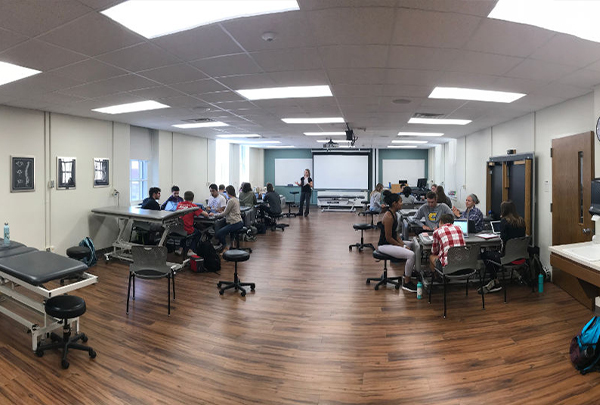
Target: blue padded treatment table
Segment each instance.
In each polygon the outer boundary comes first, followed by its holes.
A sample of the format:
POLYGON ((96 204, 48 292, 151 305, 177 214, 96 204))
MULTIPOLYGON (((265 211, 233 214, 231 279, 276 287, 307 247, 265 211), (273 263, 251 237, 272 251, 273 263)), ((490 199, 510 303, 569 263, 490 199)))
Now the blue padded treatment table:
MULTIPOLYGON (((76 260, 49 252, 34 250, 32 251, 27 251, 20 254, 16 254, 6 257, 2 257, 2 251, 0 251, 0 271, 6 274, 19 279, 31 285, 38 286, 53 280, 65 278, 74 274, 82 272, 86 270, 87 266, 81 262, 76 260)), ((8 254, 12 251, 32 249, 24 247, 17 248, 8 250, 8 254)))
POLYGON ((11 242, 8 246, 4 246, 3 239, 0 238, 0 258, 10 257, 11 256, 20 255, 25 253, 37 251, 37 249, 28 247, 18 242, 11 242))

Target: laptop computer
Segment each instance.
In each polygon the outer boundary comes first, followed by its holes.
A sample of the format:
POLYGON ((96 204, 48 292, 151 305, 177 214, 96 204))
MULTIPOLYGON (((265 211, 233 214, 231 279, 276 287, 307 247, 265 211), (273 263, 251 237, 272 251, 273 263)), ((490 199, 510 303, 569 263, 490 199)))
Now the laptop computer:
POLYGON ((454 221, 454 225, 456 225, 460 227, 463 233, 463 236, 466 237, 468 236, 468 222, 465 218, 465 220, 456 220, 454 221))
POLYGON ((491 221, 492 231, 493 234, 500 235, 501 231, 500 227, 501 223, 501 221, 491 221))

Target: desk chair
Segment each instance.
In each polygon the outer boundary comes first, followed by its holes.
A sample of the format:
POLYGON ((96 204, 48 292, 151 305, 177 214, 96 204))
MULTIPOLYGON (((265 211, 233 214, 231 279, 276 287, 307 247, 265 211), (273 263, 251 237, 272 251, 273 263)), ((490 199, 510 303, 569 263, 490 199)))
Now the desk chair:
POLYGON ((148 279, 154 279, 167 278, 168 282, 168 316, 170 316, 171 302, 171 279, 173 285, 172 289, 173 293, 173 300, 175 300, 175 272, 166 264, 167 256, 167 249, 163 246, 132 246, 132 254, 133 262, 130 267, 127 302, 127 308, 126 313, 129 314, 129 303, 130 295, 135 301, 135 278, 148 279), (132 286, 133 284, 133 294, 131 294, 132 286))
POLYGON ((88 337, 82 333, 71 336, 71 325, 69 321, 82 315, 86 312, 86 305, 84 299, 79 297, 70 295, 59 295, 46 300, 44 309, 46 314, 55 318, 62 320, 63 328, 63 336, 61 337, 51 332, 51 343, 43 344, 39 344, 35 352, 38 357, 42 357, 45 351, 51 349, 62 348, 63 352, 61 363, 62 368, 66 369, 70 366, 67 360, 68 349, 87 351, 90 358, 95 358, 97 354, 91 347, 86 346, 76 343, 80 340, 84 343, 88 341, 88 337))
MULTIPOLYGON (((499 263, 492 261, 490 262, 497 266, 502 273, 502 282, 504 290, 504 302, 507 303, 507 294, 506 290, 507 286, 505 273, 508 269, 510 272, 510 282, 512 282, 512 276, 513 270, 525 266, 529 266, 528 262, 530 256, 528 250, 530 240, 530 236, 525 237, 510 239, 507 241, 504 253, 499 263)), ((534 283, 532 283, 532 291, 533 287, 534 283)))
POLYGON ((373 249, 375 252, 375 247, 370 243, 364 243, 364 236, 363 234, 364 230, 371 229, 371 225, 366 223, 361 223, 357 224, 354 224, 353 227, 355 231, 360 229, 361 234, 361 238, 360 243, 353 244, 349 245, 349 249, 351 252, 353 247, 357 247, 359 252, 362 252, 363 248, 367 247, 373 249))
POLYGON ((240 250, 233 249, 227 251, 223 253, 223 259, 227 261, 234 262, 234 281, 219 281, 216 286, 220 289, 218 294, 223 295, 225 290, 233 288, 237 291, 240 290, 242 298, 246 295, 246 291, 245 286, 250 286, 252 292, 255 290, 255 283, 242 283, 238 276, 237 269, 237 263, 240 262, 249 260, 250 254, 247 252, 240 250))
POLYGON ((394 285, 396 290, 399 290, 402 284, 402 276, 394 277, 387 277, 387 261, 395 262, 399 262, 401 260, 388 255, 382 253, 377 250, 373 250, 373 257, 379 261, 384 260, 384 266, 382 275, 378 278, 369 278, 366 280, 366 284, 370 284, 371 281, 377 281, 377 283, 373 289, 378 290, 381 285, 385 286, 388 284, 394 285))
MULTIPOLYGON (((478 272, 479 266, 478 258, 480 249, 476 246, 455 246, 449 248, 447 252, 447 265, 440 269, 436 268, 432 275, 429 290, 429 303, 431 303, 431 298, 434 280, 434 272, 442 276, 444 289, 443 304, 444 304, 443 317, 446 318, 447 308, 447 294, 446 292, 448 280, 453 280, 466 279, 466 296, 468 296, 468 282, 470 278, 478 272)), ((480 285, 483 287, 483 279, 480 271, 480 285)), ((482 309, 485 309, 484 298, 482 293, 482 309)))

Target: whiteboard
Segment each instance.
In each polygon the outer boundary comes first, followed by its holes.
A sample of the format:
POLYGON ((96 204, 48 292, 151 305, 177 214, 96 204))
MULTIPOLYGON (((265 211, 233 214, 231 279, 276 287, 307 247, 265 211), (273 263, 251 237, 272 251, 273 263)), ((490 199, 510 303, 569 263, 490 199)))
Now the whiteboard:
POLYGON ((367 190, 369 177, 369 155, 364 155, 342 154, 338 155, 334 154, 314 154, 314 176, 312 176, 315 189, 348 190, 367 190))
POLYGON ((308 168, 310 170, 312 176, 312 161, 311 157, 306 159, 275 159, 275 186, 286 186, 289 184, 295 184, 295 182, 300 181, 300 178, 304 176, 304 170, 308 168))
POLYGON ((390 183, 397 184, 399 180, 408 180, 408 184, 411 186, 416 186, 418 178, 425 178, 425 159, 384 159, 382 163, 382 183, 386 186, 390 183))

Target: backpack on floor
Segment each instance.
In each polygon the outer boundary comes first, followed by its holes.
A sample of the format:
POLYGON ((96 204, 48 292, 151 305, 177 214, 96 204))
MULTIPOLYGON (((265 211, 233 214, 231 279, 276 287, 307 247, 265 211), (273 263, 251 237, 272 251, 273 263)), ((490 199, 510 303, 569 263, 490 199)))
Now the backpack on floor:
POLYGON ((599 340, 600 338, 600 321, 599 317, 593 317, 584 327, 580 333, 572 339, 570 346, 570 357, 573 364, 578 371, 582 374, 586 374, 599 368, 600 352, 599 340))
POLYGON ((88 237, 85 237, 81 242, 80 240, 79 246, 87 247, 89 249, 91 253, 86 257, 82 259, 80 260, 89 267, 93 266, 97 263, 97 259, 96 252, 92 239, 88 237))
POLYGON ((204 268, 209 272, 216 272, 220 271, 221 267, 220 257, 208 239, 207 240, 201 241, 197 244, 197 249, 196 253, 204 259, 204 268))

